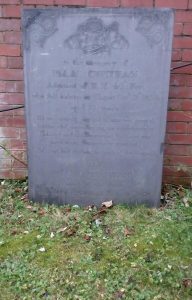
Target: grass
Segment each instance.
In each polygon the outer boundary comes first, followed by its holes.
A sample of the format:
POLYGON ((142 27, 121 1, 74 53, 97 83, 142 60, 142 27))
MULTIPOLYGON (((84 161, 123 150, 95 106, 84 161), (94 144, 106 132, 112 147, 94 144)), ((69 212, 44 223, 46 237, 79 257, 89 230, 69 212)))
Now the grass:
POLYGON ((67 206, 59 207, 52 205, 43 205, 30 203, 26 196, 27 186, 26 182, 12 181, 3 181, 1 185, 0 216, 0 300, 28 299, 75 300, 125 299, 136 300, 192 300, 192 192, 181 187, 168 190, 166 194, 166 206, 159 209, 150 209, 142 206, 136 207, 118 206, 108 209, 98 209, 94 207, 82 208, 75 206, 71 207, 67 206))

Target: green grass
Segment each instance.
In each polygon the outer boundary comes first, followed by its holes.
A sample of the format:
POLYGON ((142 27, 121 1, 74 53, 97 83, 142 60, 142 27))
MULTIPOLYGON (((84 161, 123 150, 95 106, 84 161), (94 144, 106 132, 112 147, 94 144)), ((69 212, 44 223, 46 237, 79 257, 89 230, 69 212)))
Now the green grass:
POLYGON ((192 194, 190 190, 176 189, 169 190, 168 194, 167 206, 159 209, 151 209, 141 206, 134 208, 123 206, 115 206, 100 214, 97 208, 87 209, 65 206, 61 207, 46 205, 32 204, 24 197, 27 187, 25 182, 13 181, 3 181, 1 187, 3 194, 0 201, 0 300, 28 299, 75 300, 125 299, 132 300, 192 300, 192 194), (182 200, 183 196, 187 197, 187 205, 182 200))

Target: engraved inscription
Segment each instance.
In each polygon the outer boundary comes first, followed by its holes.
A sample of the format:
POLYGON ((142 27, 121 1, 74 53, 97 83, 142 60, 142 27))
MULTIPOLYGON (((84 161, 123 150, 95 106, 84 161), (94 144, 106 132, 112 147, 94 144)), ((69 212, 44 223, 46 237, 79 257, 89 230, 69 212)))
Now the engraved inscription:
POLYGON ((155 206, 159 201, 163 154, 160 146, 163 142, 164 138, 167 103, 169 65, 171 54, 170 48, 171 42, 170 34, 171 14, 169 10, 127 9, 80 9, 60 8, 55 10, 45 9, 27 11, 24 18, 25 44, 24 50, 25 58, 25 73, 27 128, 28 132, 29 184, 30 199, 35 200, 61 204, 66 203, 87 205, 94 204, 98 205, 106 199, 111 199, 117 203, 144 203, 155 206))
POLYGON ((129 43, 125 37, 119 33, 119 22, 114 22, 107 26, 100 18, 96 17, 89 18, 83 23, 79 25, 75 33, 73 34, 65 40, 64 45, 70 49, 77 49, 81 50, 84 54, 96 54, 105 52, 109 52, 113 49, 124 49, 129 47, 129 43))

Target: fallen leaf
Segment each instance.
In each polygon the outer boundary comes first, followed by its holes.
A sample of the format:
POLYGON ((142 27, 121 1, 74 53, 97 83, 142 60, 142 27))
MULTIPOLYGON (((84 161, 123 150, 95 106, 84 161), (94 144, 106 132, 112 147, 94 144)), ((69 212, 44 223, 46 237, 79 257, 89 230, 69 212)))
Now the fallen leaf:
POLYGON ((84 240, 89 241, 91 240, 91 236, 87 234, 84 236, 84 240))
POLYGON ((113 206, 113 201, 111 200, 107 201, 106 201, 102 203, 102 207, 103 206, 107 208, 109 208, 113 206))
POLYGON ((185 278, 184 277, 183 282, 184 287, 188 288, 192 287, 192 278, 185 278))
POLYGON ((73 205, 72 208, 78 208, 76 209, 80 208, 79 205, 73 205))
POLYGON ((189 207, 188 199, 189 200, 187 197, 184 197, 182 200, 183 204, 184 202, 185 207, 189 207))
POLYGON ((84 209, 84 210, 91 211, 93 210, 95 206, 93 205, 89 205, 88 207, 87 205, 84 209))
POLYGON ((22 192, 22 189, 20 188, 15 188, 15 192, 22 192))
POLYGON ((30 210, 34 209, 33 208, 31 205, 27 205, 26 208, 30 210))
POLYGON ((165 219, 171 221, 172 221, 172 218, 170 216, 166 216, 165 219))
POLYGON ((106 235, 110 235, 111 233, 111 229, 107 226, 106 225, 102 227, 104 227, 104 232, 106 235))
POLYGON ((76 232, 77 230, 73 228, 69 228, 66 232, 66 234, 68 237, 73 236, 76 232))
POLYGON ((65 212, 67 213, 71 212, 71 208, 70 207, 66 207, 68 208, 65 208, 65 212))
POLYGON ((21 200, 25 201, 23 202, 28 202, 29 201, 28 194, 26 194, 20 198, 22 199, 21 200))
POLYGON ((37 213, 40 215, 45 215, 46 213, 47 212, 43 209, 39 209, 41 210, 37 213))
POLYGON ((54 233, 52 232, 51 231, 50 237, 53 238, 54 237, 54 233))
POLYGON ((124 235, 127 236, 125 237, 133 235, 134 233, 133 229, 131 229, 126 226, 124 231, 124 235))
POLYGON ((66 231, 67 227, 64 227, 59 229, 58 228, 57 233, 62 233, 62 232, 66 231))
POLYGON ((120 290, 116 292, 115 291, 114 298, 115 299, 123 299, 125 294, 125 289, 122 289, 120 290))
POLYGON ((96 218, 95 223, 97 227, 101 225, 102 223, 103 222, 99 219, 97 219, 96 218))
POLYGON ((15 235, 19 233, 19 232, 16 228, 11 231, 11 235, 15 235))
POLYGON ((47 251, 45 249, 45 247, 40 247, 42 248, 38 249, 38 251, 43 252, 47 251))

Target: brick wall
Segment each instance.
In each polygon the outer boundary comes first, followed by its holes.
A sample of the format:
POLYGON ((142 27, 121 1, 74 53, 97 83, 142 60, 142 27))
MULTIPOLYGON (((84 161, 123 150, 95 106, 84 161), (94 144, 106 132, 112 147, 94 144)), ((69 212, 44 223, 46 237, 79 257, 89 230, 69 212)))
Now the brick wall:
MULTIPOLYGON (((23 86, 23 75, 21 35, 20 21, 21 11, 23 7, 30 7, 63 6, 69 5, 73 6, 112 7, 170 7, 175 9, 175 18, 174 37, 172 57, 172 65, 177 66, 188 63, 192 61, 192 0, 0 0, 0 109, 24 103, 23 86)), ((190 183, 192 176, 192 65, 172 71, 170 86, 170 94, 165 153, 164 168, 164 181, 167 182, 183 184, 190 183)), ((8 149, 14 155, 24 162, 26 159, 26 139, 24 115, 23 110, 17 110, 0 113, 0 143, 8 149)), ((28 173, 24 165, 12 157, 4 150, 0 148, 0 178, 21 178, 28 173)))

